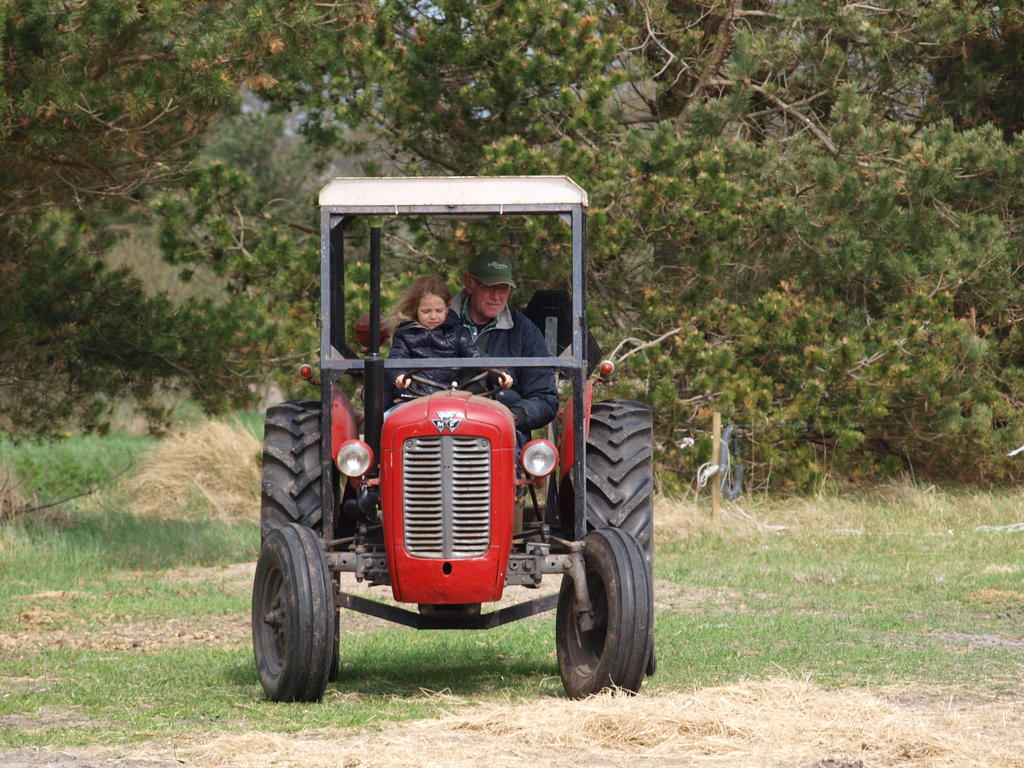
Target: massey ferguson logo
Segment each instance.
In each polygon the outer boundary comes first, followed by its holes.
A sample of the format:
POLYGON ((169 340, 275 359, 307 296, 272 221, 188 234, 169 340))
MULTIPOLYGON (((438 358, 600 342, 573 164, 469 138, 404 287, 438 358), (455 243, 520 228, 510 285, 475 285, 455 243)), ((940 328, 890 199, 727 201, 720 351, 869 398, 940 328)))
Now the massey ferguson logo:
POLYGON ((462 419, 458 417, 458 411, 439 411, 436 418, 431 420, 440 433, 447 431, 454 433, 462 419))

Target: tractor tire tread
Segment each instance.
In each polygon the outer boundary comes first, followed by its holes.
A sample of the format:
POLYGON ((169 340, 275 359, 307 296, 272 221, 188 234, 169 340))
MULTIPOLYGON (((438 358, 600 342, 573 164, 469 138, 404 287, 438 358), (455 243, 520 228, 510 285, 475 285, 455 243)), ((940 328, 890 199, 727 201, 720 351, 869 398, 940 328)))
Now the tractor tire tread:
POLYGON ((592 403, 587 445, 587 515, 590 528, 621 528, 635 537, 644 549, 647 561, 651 563, 653 551, 653 428, 650 408, 640 403, 621 400, 607 400, 592 403))
POLYGON ((268 529, 290 522, 318 530, 322 520, 320 447, 321 441, 320 418, 320 404, 316 401, 291 401, 268 407, 265 423, 261 489, 261 521, 264 535, 268 529))

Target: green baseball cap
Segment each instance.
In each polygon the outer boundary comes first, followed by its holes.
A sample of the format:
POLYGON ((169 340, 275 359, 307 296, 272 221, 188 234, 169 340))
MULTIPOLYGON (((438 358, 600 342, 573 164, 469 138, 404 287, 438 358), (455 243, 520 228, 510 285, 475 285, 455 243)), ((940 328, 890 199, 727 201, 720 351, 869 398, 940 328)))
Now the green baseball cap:
POLYGON ((501 284, 507 284, 513 288, 517 287, 513 279, 513 272, 511 260, 506 256, 499 254, 482 254, 474 258, 470 263, 467 270, 469 274, 479 280, 483 285, 490 286, 501 284))

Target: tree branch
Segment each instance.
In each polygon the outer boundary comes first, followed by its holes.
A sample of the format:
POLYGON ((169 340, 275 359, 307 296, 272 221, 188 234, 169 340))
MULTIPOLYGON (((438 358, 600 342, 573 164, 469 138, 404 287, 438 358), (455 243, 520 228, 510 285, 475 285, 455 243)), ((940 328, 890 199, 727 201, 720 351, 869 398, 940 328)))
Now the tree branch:
POLYGON ((630 337, 623 339, 615 348, 608 357, 614 362, 620 362, 639 351, 656 345, 668 338, 680 333, 685 327, 681 326, 666 332, 657 338, 646 342, 643 342, 636 338, 630 337), (616 359, 616 356, 621 348, 628 343, 636 345, 616 359))
POLYGON ((726 87, 748 87, 765 98, 783 112, 790 115, 806 127, 833 156, 837 156, 840 152, 828 135, 813 121, 793 106, 783 101, 762 86, 745 80, 741 83, 733 80, 719 78, 712 81, 711 84, 726 87))
POLYGON ((733 40, 734 25, 736 17, 742 10, 742 0, 731 0, 726 14, 719 27, 720 34, 711 51, 707 64, 699 76, 696 84, 685 105, 676 118, 675 124, 677 132, 681 132, 687 121, 691 110, 695 102, 700 99, 708 87, 716 83, 717 79, 715 75, 719 72, 733 40))
POLYGON ((105 480, 92 486, 84 491, 74 494, 65 497, 45 504, 25 507, 21 512, 23 514, 33 513, 58 506, 72 500, 90 495, 111 484, 116 480, 128 472, 135 464, 134 458, 121 470, 105 480))

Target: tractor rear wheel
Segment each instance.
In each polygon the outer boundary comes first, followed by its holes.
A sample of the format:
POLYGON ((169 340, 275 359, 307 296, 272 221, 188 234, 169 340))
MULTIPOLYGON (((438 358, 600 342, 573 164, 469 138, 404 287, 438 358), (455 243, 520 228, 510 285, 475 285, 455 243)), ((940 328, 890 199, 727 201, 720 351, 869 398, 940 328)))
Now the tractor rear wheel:
POLYGON ((586 480, 587 518, 590 527, 596 529, 608 527, 620 528, 631 534, 642 546, 647 561, 651 564, 653 547, 653 428, 650 408, 644 404, 622 400, 597 401, 592 404, 587 442, 586 480))
POLYGON ((254 653, 258 676, 268 698, 274 701, 319 701, 323 696, 336 652, 334 643, 336 612, 330 573, 316 535, 309 529, 294 522, 271 530, 265 537, 257 564, 252 597, 252 632, 254 653))
POLYGON ((563 576, 556 614, 556 644, 560 675, 567 695, 572 698, 582 698, 610 688, 618 688, 635 693, 639 690, 653 652, 653 594, 649 571, 642 548, 633 536, 620 529, 605 528, 591 531, 584 539, 584 571, 592 609, 593 627, 585 631, 580 628, 575 587, 571 576, 563 576))
POLYGON ((266 412, 261 490, 261 529, 264 536, 273 528, 293 522, 320 532, 322 518, 320 450, 321 433, 320 426, 321 407, 319 401, 293 401, 271 406, 266 412))
MULTIPOLYGON (((614 527, 628 532, 641 544, 649 571, 653 574, 653 425, 650 407, 641 403, 622 400, 598 401, 592 404, 587 444, 587 517, 590 528, 614 527)), ((646 675, 653 675, 656 669, 652 621, 650 644, 651 651, 646 667, 646 675)))

